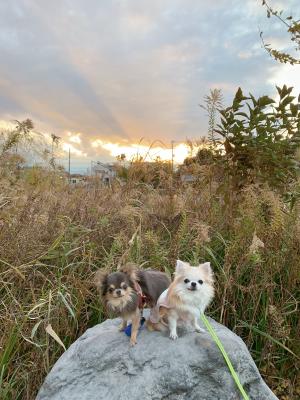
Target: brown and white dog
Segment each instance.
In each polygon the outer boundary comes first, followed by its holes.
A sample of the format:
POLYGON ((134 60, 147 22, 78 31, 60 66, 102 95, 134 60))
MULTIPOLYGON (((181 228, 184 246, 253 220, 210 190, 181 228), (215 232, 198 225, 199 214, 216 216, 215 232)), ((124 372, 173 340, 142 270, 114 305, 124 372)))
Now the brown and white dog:
POLYGON ((100 291, 102 301, 107 311, 112 313, 122 318, 122 322, 120 326, 120 331, 125 329, 129 320, 132 321, 131 337, 130 342, 133 347, 137 342, 137 335, 140 324, 141 313, 141 309, 145 305, 151 308, 155 306, 160 295, 170 285, 170 279, 166 274, 158 271, 150 270, 138 270, 134 264, 128 263, 117 272, 109 273, 103 270, 98 271, 95 276, 95 281, 96 285, 100 291))
POLYGON ((213 278, 213 273, 209 262, 204 263, 197 266, 190 266, 189 263, 178 260, 177 261, 174 279, 169 288, 163 292, 158 300, 156 308, 152 310, 147 326, 151 330, 156 330, 165 331, 168 326, 170 333, 170 338, 174 340, 178 338, 177 333, 177 322, 191 323, 197 332, 203 331, 198 324, 198 319, 212 300, 214 295, 213 278))

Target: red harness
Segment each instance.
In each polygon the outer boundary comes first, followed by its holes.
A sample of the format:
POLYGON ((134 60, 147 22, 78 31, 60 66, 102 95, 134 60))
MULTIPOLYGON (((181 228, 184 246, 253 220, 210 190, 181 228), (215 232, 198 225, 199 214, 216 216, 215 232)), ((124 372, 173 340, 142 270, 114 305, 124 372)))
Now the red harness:
POLYGON ((145 294, 143 294, 141 287, 138 282, 135 282, 134 284, 134 288, 136 291, 138 295, 138 307, 141 309, 143 309, 147 302, 147 298, 145 294))

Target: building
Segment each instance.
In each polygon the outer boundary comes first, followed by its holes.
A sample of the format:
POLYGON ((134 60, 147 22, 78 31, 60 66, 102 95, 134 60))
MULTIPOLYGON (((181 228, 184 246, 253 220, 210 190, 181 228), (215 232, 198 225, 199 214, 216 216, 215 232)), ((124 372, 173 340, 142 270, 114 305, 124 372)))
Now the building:
POLYGON ((70 184, 73 185, 77 185, 75 186, 81 185, 85 185, 87 183, 86 176, 79 174, 71 174, 70 177, 70 184))
POLYGON ((109 184, 113 181, 116 176, 116 169, 114 164, 104 163, 102 163, 99 161, 95 162, 92 162, 91 171, 92 176, 97 177, 105 184, 109 184))
POLYGON ((196 177, 192 174, 184 173, 186 174, 182 174, 181 173, 180 178, 183 183, 192 183, 196 181, 196 177))

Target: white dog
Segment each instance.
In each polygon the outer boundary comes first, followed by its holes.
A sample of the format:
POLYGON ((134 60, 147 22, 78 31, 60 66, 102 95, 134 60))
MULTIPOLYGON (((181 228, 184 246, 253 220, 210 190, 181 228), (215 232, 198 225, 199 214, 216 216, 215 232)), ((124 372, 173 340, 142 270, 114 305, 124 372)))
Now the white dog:
POLYGON ((157 305, 151 314, 147 325, 150 330, 166 330, 166 326, 169 326, 170 338, 174 340, 178 338, 177 333, 177 325, 178 321, 190 322, 197 332, 203 331, 198 324, 198 319, 201 313, 203 313, 213 298, 214 294, 213 279, 213 274, 209 261, 197 266, 190 266, 189 263, 177 260, 176 266, 175 277, 169 288, 162 293, 158 300, 157 305))

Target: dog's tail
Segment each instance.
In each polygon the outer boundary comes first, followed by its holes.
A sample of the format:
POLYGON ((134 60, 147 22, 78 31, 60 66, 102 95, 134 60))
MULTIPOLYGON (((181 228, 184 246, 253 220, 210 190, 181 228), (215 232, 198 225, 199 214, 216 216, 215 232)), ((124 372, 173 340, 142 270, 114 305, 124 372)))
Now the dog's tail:
POLYGON ((148 319, 146 322, 146 326, 149 331, 156 331, 167 332, 168 330, 168 326, 163 320, 158 322, 159 323, 154 323, 152 322, 148 319))
POLYGON ((167 308, 163 307, 160 307, 157 309, 153 311, 158 311, 158 317, 155 313, 151 315, 151 312, 150 314, 150 318, 147 320, 146 325, 149 331, 159 331, 166 332, 168 329, 168 323, 166 319, 167 317, 167 308), (154 314, 156 317, 152 318, 154 314))

